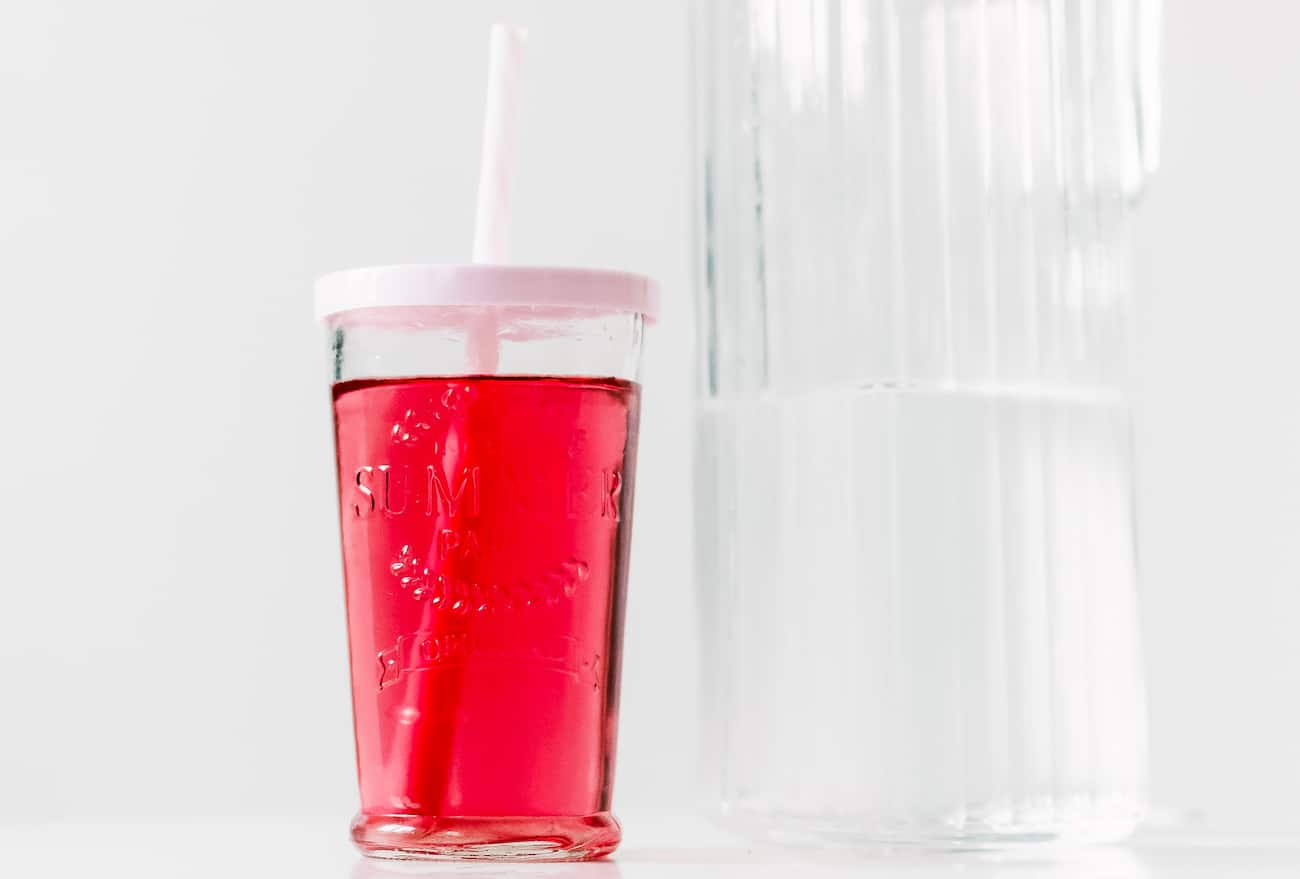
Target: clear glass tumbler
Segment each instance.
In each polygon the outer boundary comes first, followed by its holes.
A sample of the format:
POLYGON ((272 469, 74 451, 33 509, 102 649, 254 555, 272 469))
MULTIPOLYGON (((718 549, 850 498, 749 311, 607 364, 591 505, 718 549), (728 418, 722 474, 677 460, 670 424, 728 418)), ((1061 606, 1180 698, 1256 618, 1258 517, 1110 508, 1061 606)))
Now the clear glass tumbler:
POLYGON ((710 758, 716 802, 731 825, 769 836, 961 845, 1061 839, 1104 840, 1127 835, 1144 810, 1145 702, 1137 607, 1128 355, 1131 317, 1130 230, 1133 206, 1154 163, 1156 3, 1143 0, 717 0, 697 5, 700 378, 697 445, 698 575, 704 604, 710 758))
POLYGON ((637 373, 644 320, 653 310, 653 286, 644 279, 615 273, 474 266, 401 266, 341 272, 318 283, 318 312, 329 328, 342 542, 361 810, 353 824, 353 839, 366 854, 403 858, 481 857, 562 860, 600 857, 616 847, 621 831, 610 811, 626 574, 631 523, 639 405, 637 373))

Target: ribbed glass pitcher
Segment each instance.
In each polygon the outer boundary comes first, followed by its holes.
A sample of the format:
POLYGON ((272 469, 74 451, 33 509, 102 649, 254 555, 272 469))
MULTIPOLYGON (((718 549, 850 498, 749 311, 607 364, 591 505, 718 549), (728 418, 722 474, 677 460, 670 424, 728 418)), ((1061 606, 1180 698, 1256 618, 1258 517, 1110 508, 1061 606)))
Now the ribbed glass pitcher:
POLYGON ((1157 4, 1147 0, 709 0, 696 10, 700 361, 697 446, 698 578, 703 600, 712 795, 730 824, 764 835, 954 844, 1123 837, 1141 817, 1144 799, 1145 702, 1137 609, 1129 361, 1132 209, 1155 158, 1157 4))

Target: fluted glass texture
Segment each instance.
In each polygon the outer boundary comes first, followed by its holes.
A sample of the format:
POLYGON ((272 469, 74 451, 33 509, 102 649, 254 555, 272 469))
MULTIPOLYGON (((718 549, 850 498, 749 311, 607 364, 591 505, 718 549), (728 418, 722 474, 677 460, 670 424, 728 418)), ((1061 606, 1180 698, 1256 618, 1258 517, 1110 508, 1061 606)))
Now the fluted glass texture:
POLYGON ((696 453, 698 576, 704 613, 708 755, 713 795, 732 824, 764 833, 945 843, 1118 838, 1131 830, 1143 810, 1145 705, 1137 613, 1129 366, 1132 209, 1155 161, 1157 3, 1146 0, 710 0, 696 6, 699 389, 696 453))

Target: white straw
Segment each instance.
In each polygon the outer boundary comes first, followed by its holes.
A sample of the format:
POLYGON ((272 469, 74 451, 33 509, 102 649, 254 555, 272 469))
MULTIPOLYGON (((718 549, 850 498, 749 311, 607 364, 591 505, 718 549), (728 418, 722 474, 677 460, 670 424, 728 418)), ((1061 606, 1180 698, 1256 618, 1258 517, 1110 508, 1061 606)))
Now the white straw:
MULTIPOLYGON (((526 31, 519 27, 496 23, 491 30, 489 74, 472 258, 475 263, 505 263, 508 259, 513 175, 518 142, 518 124, 521 68, 526 31)), ((468 357, 470 369, 477 374, 493 374, 498 370, 499 350, 497 336, 497 321, 494 309, 485 306, 468 328, 468 357)))
POLYGON ((513 174, 518 142, 517 136, 519 108, 520 74, 526 31, 520 27, 498 24, 491 30, 489 80, 479 182, 473 257, 476 263, 501 263, 508 259, 513 174))

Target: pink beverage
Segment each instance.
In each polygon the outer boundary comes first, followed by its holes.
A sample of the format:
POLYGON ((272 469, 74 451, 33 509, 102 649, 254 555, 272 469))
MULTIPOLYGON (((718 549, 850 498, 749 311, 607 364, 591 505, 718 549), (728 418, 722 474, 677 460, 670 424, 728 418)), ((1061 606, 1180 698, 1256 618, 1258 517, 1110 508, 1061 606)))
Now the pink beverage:
POLYGON ((591 858, 613 851, 621 834, 610 810, 639 390, 634 382, 615 379, 470 376, 341 381, 333 389, 356 743, 362 805, 353 833, 361 847, 389 848, 395 835, 406 843, 453 844, 462 854, 480 847, 514 855, 569 853, 591 858))
POLYGON ((342 271, 317 281, 316 310, 328 330, 360 808, 352 826, 352 840, 365 854, 377 857, 578 860, 604 856, 618 845, 621 830, 611 811, 624 605, 632 512, 640 391, 636 380, 644 328, 656 311, 657 289, 647 278, 615 272, 480 265, 402 265, 342 271))

